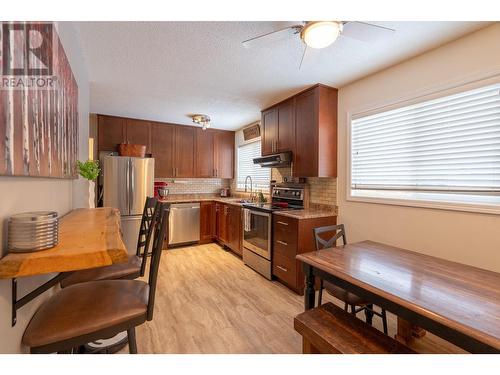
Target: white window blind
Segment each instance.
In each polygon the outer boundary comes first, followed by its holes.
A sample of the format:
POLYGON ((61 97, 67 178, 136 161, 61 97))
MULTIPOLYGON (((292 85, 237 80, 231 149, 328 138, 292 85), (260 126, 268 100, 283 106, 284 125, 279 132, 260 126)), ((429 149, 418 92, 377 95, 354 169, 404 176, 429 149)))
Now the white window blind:
POLYGON ((352 120, 351 143, 351 188, 356 189, 467 192, 500 192, 500 84, 485 87, 456 94, 352 120))
POLYGON ((271 168, 263 168, 259 165, 253 164, 253 159, 256 158, 261 157, 261 141, 257 141, 251 143, 245 144, 238 147, 237 152, 237 188, 242 189, 245 187, 245 180, 246 176, 250 175, 252 179, 253 189, 268 189, 269 187, 271 175, 271 168))

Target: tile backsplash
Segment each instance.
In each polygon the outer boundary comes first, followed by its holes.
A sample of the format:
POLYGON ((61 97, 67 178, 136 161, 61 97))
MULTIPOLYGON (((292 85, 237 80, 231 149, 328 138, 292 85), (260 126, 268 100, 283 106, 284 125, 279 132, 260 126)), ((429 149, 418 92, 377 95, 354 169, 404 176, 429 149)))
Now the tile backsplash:
MULTIPOLYGON (((231 187, 233 195, 238 192, 235 189, 235 180, 225 179, 209 178, 205 179, 201 178, 158 178, 154 181, 163 181, 168 183, 169 195, 182 194, 218 194, 221 188, 231 187)), ((336 205, 336 178, 306 178, 310 188, 310 203, 326 205, 336 205)), ((289 177, 291 174, 291 168, 273 168, 270 177, 278 182, 283 182, 284 177, 289 177)))
POLYGON ((154 181, 162 181, 168 183, 169 195, 180 194, 218 194, 221 188, 225 188, 230 186, 231 180, 227 179, 207 178, 208 179, 198 178, 158 178, 154 181))
POLYGON ((337 178, 315 178, 307 178, 307 181, 310 187, 310 203, 329 205, 337 205, 336 193, 337 191, 337 178))
MULTIPOLYGON (((310 203, 316 204, 329 205, 337 205, 336 196, 337 186, 337 182, 336 178, 320 178, 314 177, 312 178, 308 178, 306 179, 310 189, 310 203)), ((272 179, 278 182, 283 182, 283 177, 291 177, 291 168, 272 168, 272 179)))

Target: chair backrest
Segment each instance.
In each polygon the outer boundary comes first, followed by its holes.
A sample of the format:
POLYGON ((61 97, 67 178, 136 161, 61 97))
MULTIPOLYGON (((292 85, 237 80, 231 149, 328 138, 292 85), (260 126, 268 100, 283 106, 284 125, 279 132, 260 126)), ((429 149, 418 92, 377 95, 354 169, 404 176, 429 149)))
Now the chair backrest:
POLYGON ((168 232, 169 206, 167 203, 162 203, 158 202, 157 213, 153 218, 152 224, 154 227, 154 236, 150 267, 149 272, 149 293, 147 313, 147 319, 152 321, 154 307, 156 287, 160 262, 164 241, 168 232))
POLYGON ((156 212, 158 202, 157 198, 151 197, 147 197, 145 203, 142 216, 138 238, 136 253, 137 256, 142 257, 141 266, 141 271, 140 273, 141 277, 144 276, 146 265, 147 255, 148 257, 149 246, 153 231, 153 227, 152 223, 154 216, 156 212))
POLYGON ((342 237, 343 246, 347 243, 346 239, 345 230, 343 223, 338 225, 334 225, 315 228, 313 229, 313 233, 315 238, 316 250, 319 250, 325 248, 335 247, 338 239, 342 237), (327 240, 323 239, 320 235, 326 232, 336 232, 333 236, 327 240))

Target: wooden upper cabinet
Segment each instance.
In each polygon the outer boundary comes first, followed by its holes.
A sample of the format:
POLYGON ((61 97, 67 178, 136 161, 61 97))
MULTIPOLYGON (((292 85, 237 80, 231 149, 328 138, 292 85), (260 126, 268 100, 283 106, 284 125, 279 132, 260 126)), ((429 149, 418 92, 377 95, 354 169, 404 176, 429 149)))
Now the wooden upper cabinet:
POLYGON ((195 134, 196 128, 191 126, 186 126, 176 125, 175 136, 174 159, 175 177, 182 177, 186 178, 195 177, 195 134))
POLYGON ((117 145, 124 142, 126 129, 125 126, 125 120, 122 118, 109 116, 99 115, 98 118, 98 147, 99 151, 117 151, 117 145))
POLYGON ((295 121, 294 117, 295 113, 294 108, 294 99, 293 97, 273 107, 262 112, 261 122, 262 134, 262 144, 261 153, 263 156, 285 151, 294 151, 295 143, 295 121))
POLYGON ((135 144, 146 145, 146 154, 151 154, 151 124, 149 121, 130 119, 125 119, 126 127, 126 136, 125 143, 135 144))
POLYGON ((316 156, 318 144, 318 133, 316 130, 317 114, 315 110, 316 95, 314 90, 311 90, 299 95, 295 99, 295 108, 296 132, 297 140, 295 150, 293 172, 295 176, 306 177, 315 176, 315 171, 317 171, 317 167, 318 160, 316 156))
POLYGON ((151 143, 152 156, 155 160, 155 177, 157 178, 174 177, 174 144, 175 126, 159 123, 152 123, 151 127, 152 145, 151 143))
POLYGON ((234 132, 229 131, 215 130, 208 129, 204 131, 200 128, 196 128, 196 177, 200 177, 209 178, 213 177, 218 178, 233 178, 234 164, 234 132))
POLYGON ((273 154, 275 151, 276 144, 278 137, 278 107, 273 107, 262 112, 261 119, 261 127, 262 131, 261 140, 262 144, 261 149, 261 154, 264 156, 273 154))
POLYGON ((292 153, 295 149, 295 135, 294 102, 294 98, 291 98, 282 103, 277 107, 278 111, 278 133, 277 142, 275 148, 275 152, 292 151, 292 153))
POLYGON ((216 132, 210 129, 204 130, 201 128, 196 128, 196 162, 195 160, 196 167, 196 177, 209 178, 216 176, 216 149, 215 140, 216 132))
POLYGON ((337 177, 337 89, 318 84, 262 112, 261 124, 262 130, 262 155, 268 155, 279 152, 292 151, 294 160, 292 171, 293 177, 337 177))
POLYGON ((235 137, 234 132, 230 131, 217 131, 215 136, 216 154, 216 177, 229 179, 234 177, 234 164, 235 142, 235 137))
POLYGON ((203 178, 233 178, 234 172, 234 141, 235 133, 231 131, 208 129, 204 131, 199 127, 170 124, 102 115, 98 115, 98 151, 117 151, 117 145, 121 143, 142 144, 147 145, 146 154, 155 158, 155 178, 171 178, 175 177, 190 178, 198 177, 203 178))

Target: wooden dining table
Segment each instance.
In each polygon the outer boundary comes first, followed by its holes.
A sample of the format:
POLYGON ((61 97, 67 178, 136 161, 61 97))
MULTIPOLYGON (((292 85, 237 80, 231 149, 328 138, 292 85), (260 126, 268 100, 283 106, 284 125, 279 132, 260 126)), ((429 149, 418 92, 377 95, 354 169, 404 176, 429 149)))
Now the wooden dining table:
POLYGON ((440 337, 472 353, 500 353, 500 274, 486 270, 403 249, 371 241, 370 240, 298 255, 297 259, 303 263, 303 269, 306 276, 305 303, 305 310, 315 307, 315 278, 324 279, 349 291, 440 337))
POLYGON ((128 255, 126 247, 122 239, 121 232, 120 211, 114 208, 79 208, 71 211, 59 219, 59 240, 57 245, 50 249, 39 251, 19 253, 10 253, 0 259, 0 279, 12 279, 12 326, 16 324, 16 311, 75 271, 106 266, 127 261, 128 255), (17 299, 17 279, 21 277, 50 274, 56 273, 57 275, 21 298, 17 299))

